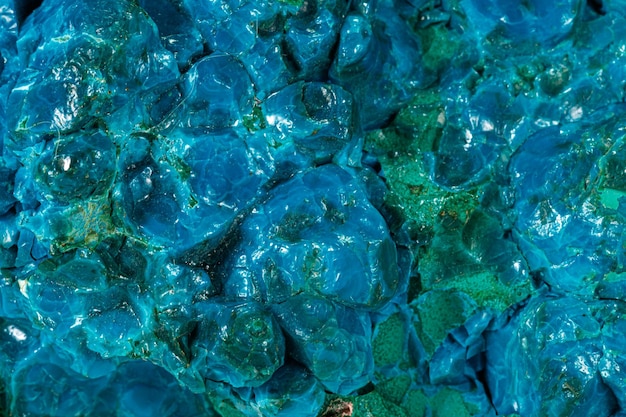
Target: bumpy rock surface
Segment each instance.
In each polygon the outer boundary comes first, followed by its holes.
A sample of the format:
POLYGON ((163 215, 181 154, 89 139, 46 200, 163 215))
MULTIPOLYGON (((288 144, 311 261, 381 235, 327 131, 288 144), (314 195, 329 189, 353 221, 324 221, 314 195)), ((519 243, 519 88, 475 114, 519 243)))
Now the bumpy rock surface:
POLYGON ((626 416, 625 270, 626 174, 625 115, 626 22, 623 1, 500 2, 492 0, 386 0, 349 2, 341 0, 136 0, 0 0, 0 416, 322 416, 626 416))

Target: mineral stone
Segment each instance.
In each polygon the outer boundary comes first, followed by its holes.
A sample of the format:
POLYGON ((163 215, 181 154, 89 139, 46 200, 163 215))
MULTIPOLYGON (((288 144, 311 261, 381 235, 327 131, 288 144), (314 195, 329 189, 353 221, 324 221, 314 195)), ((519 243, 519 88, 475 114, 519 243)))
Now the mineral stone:
POLYGON ((622 416, 626 415, 625 293, 626 289, 626 175, 625 112, 626 18, 623 1, 365 0, 0 0, 0 416, 226 416, 249 417, 622 416))

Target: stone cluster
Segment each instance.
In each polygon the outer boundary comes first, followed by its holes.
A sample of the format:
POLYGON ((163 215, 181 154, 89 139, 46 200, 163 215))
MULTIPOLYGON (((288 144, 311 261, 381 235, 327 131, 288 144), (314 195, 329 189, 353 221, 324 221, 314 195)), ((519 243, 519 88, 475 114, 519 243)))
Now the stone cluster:
POLYGON ((626 106, 626 14, 622 0, 507 1, 485 0, 30 0, 0 0, 0 416, 220 416, 224 417, 453 416, 626 416, 626 307, 626 106))

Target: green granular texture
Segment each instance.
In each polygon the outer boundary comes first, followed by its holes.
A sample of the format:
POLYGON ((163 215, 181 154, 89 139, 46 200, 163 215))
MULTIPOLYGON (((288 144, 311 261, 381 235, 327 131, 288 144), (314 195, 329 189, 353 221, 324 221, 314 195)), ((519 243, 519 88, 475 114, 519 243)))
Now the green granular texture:
POLYGON ((476 415, 479 411, 477 407, 470 404, 465 403, 461 394, 458 392, 448 388, 444 388, 430 399, 433 412, 433 417, 449 417, 453 416, 458 417, 471 417, 476 415))
POLYGON ((419 390, 411 390, 407 395, 405 403, 403 404, 405 409, 410 410, 412 417, 422 417, 426 415, 426 411, 429 406, 429 399, 423 391, 419 390))
POLYGON ((401 375, 376 384, 376 389, 382 397, 396 404, 401 404, 408 391, 411 384, 411 377, 408 375, 401 375))
POLYGON ((462 44, 459 38, 455 33, 450 31, 442 25, 432 25, 420 31, 423 48, 426 51, 423 56, 423 62, 426 68, 436 73, 441 71, 459 54, 462 44))
POLYGON ((403 405, 406 410, 409 410, 410 417, 422 417, 426 416, 439 417, 473 417, 478 416, 479 410, 475 405, 466 403, 460 393, 445 386, 434 395, 428 395, 421 390, 411 390, 407 395, 406 400, 403 405), (432 414, 426 414, 429 409, 432 414))
POLYGON ((476 307, 467 296, 461 293, 449 290, 439 290, 431 292, 428 297, 421 302, 414 302, 410 305, 414 310, 418 319, 413 322, 418 336, 423 343, 427 353, 432 355, 451 330, 460 326, 474 313, 476 307))
POLYGON ((373 339, 373 354, 375 365, 378 367, 395 364, 402 360, 404 349, 404 343, 406 332, 404 322, 399 314, 394 314, 378 326, 378 335, 373 339))
POLYGON ((353 403, 354 407, 352 417, 371 417, 375 416, 398 417, 407 417, 411 414, 408 414, 400 407, 385 399, 377 392, 375 391, 355 398, 353 403))

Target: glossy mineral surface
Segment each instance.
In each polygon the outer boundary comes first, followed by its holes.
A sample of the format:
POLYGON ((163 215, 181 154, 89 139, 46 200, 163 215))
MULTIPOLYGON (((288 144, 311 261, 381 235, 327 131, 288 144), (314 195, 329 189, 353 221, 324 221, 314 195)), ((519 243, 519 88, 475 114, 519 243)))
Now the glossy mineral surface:
POLYGON ((626 416, 626 105, 626 3, 619 1, 371 0, 231 0, 0 0, 0 416, 170 416, 275 417, 626 416))

